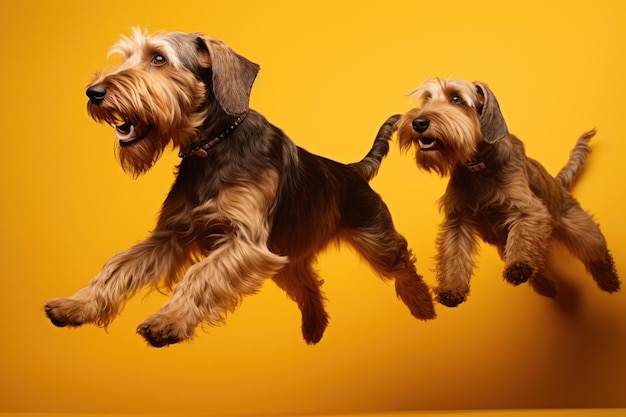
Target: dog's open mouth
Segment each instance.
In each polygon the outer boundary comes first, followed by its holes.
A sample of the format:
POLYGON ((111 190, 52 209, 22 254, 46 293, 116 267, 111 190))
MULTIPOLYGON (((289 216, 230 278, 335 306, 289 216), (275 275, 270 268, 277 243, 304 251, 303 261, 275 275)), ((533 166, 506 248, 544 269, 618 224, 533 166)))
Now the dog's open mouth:
POLYGON ((139 123, 135 123, 126 118, 118 117, 118 120, 111 124, 114 128, 116 136, 122 146, 129 145, 146 137, 150 127, 139 123))
POLYGON ((135 125, 129 121, 115 126, 115 132, 117 137, 120 141, 125 142, 133 140, 136 138, 135 125))
POLYGON ((430 137, 420 137, 418 140, 418 144, 420 148, 421 151, 431 151, 438 150, 440 149, 442 145, 441 141, 438 140, 430 137))

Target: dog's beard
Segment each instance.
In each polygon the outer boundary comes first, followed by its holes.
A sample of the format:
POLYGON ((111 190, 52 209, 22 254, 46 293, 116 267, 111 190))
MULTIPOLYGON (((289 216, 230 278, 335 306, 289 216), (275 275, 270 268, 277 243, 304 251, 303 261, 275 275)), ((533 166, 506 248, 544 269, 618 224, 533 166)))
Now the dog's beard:
POLYGON ((450 155, 444 150, 436 150, 428 151, 420 150, 418 145, 415 158, 419 167, 425 171, 438 173, 442 177, 450 174, 458 163, 457 159, 450 155))
POLYGON ((136 178, 149 170, 161 156, 169 141, 150 135, 141 140, 126 144, 123 142, 118 142, 116 151, 118 159, 124 171, 136 178))
POLYGON ((159 158, 162 154, 169 141, 168 137, 162 138, 158 136, 156 130, 151 128, 149 123, 134 120, 139 120, 139 116, 122 114, 120 111, 112 111, 101 105, 93 105, 90 103, 88 107, 88 111, 90 115, 95 121, 108 124, 113 128, 117 139, 116 150, 116 154, 123 170, 134 177, 137 177, 149 170, 159 158))
POLYGON ((439 139, 428 137, 427 139, 419 138, 413 143, 416 149, 416 161, 419 167, 424 170, 430 172, 435 172, 442 176, 446 176, 450 175, 458 165, 464 165, 473 160, 477 152, 478 144, 477 138, 469 138, 439 139))

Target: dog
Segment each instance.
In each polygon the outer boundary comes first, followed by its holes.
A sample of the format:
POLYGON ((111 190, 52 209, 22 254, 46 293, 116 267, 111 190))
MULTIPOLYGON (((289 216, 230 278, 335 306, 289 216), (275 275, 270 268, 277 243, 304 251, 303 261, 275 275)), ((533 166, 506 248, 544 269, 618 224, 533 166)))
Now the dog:
POLYGON ((122 55, 120 65, 96 74, 87 89, 88 111, 93 120, 113 125, 117 138, 117 153, 122 168, 135 178, 149 170, 170 143, 182 158, 172 187, 162 206, 156 226, 146 240, 112 257, 86 287, 69 297, 50 300, 45 305, 46 314, 55 326, 79 326, 87 322, 106 327, 118 313, 125 302, 142 288, 163 286, 174 291, 170 299, 155 313, 138 326, 137 331, 155 348, 191 339, 198 325, 219 325, 245 296, 257 293, 265 279, 271 278, 301 309, 303 338, 309 345, 319 342, 328 324, 320 278, 314 268, 317 255, 331 243, 348 242, 381 278, 394 279, 396 292, 415 318, 429 320, 435 317, 433 295, 416 270, 414 257, 404 237, 396 231, 389 210, 381 198, 369 185, 389 147, 388 140, 400 115, 392 116, 381 127, 369 153, 359 163, 343 164, 312 154, 294 144, 285 134, 249 106, 250 91, 260 67, 231 49, 221 41, 199 33, 165 32, 150 35, 135 28, 131 36, 123 36, 110 52, 122 55))
POLYGON ((509 132, 496 98, 485 83, 432 78, 410 94, 420 104, 404 114, 398 123, 398 145, 405 152, 414 147, 417 166, 423 170, 449 177, 449 183, 440 203, 444 218, 437 237, 436 274, 437 281, 436 300, 445 306, 454 307, 465 301, 469 293, 478 237, 496 247, 505 264, 504 279, 515 286, 528 281, 537 293, 549 297, 557 296, 556 284, 546 275, 546 255, 552 238, 561 243, 582 261, 601 290, 616 292, 620 286, 613 259, 598 225, 569 192, 581 169, 590 150, 588 142, 596 134, 595 130, 584 133, 578 140, 565 167, 553 178, 540 163, 526 156, 523 142, 509 132))

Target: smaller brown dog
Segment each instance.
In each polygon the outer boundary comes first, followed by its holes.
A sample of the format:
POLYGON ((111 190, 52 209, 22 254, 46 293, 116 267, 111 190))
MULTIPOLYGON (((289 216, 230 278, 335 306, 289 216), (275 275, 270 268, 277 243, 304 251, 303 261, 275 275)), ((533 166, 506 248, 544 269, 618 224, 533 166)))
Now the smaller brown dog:
POLYGON ((504 279, 515 286, 528 281, 539 294, 550 297, 556 296, 555 283, 545 276, 545 257, 552 237, 562 243, 581 260, 600 288, 608 292, 618 291, 620 284, 613 261, 599 227, 569 192, 589 153, 588 141, 596 134, 593 130, 581 136, 567 164, 554 179, 540 163, 526 156, 523 143, 509 132, 495 97, 485 84, 456 80, 446 81, 435 78, 427 81, 411 95, 421 102, 421 106, 406 113, 398 123, 398 141, 402 151, 415 145, 417 165, 422 169, 450 176, 448 187, 440 202, 445 217, 437 239, 437 301, 451 308, 464 301, 468 295, 477 244, 476 234, 497 248, 505 263, 504 279))

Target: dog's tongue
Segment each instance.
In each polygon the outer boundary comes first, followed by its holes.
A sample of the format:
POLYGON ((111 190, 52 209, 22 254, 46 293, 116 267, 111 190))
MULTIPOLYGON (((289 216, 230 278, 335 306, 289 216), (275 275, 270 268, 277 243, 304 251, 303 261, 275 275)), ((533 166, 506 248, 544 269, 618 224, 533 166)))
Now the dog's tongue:
POLYGON ((127 122, 120 125, 115 126, 115 130, 116 136, 120 141, 124 142, 132 140, 136 137, 134 124, 127 122))

